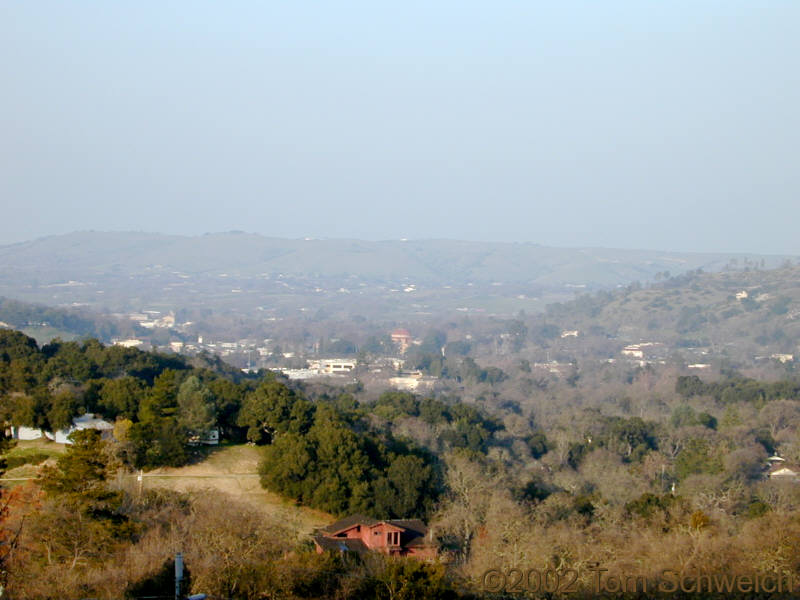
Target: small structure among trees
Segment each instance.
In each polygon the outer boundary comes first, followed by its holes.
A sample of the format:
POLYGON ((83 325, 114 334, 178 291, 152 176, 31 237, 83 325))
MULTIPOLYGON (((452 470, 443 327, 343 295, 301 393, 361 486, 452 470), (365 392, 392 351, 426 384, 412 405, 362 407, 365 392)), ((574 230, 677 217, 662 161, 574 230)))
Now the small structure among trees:
POLYGON ((767 473, 768 479, 775 481, 800 481, 800 466, 796 465, 788 465, 784 463, 779 463, 771 466, 771 467, 767 473))
POLYGON ((98 430, 104 439, 109 439, 113 437, 114 424, 101 418, 100 416, 92 413, 86 413, 72 419, 72 423, 68 426, 53 432, 37 428, 24 426, 11 426, 11 434, 14 440, 33 440, 45 437, 50 440, 60 444, 73 444, 69 436, 75 431, 91 429, 98 430))
POLYGON ((390 335, 392 342, 398 347, 401 354, 404 354, 411 344, 412 342, 412 337, 408 330, 401 328, 396 328, 390 335))
POLYGON ((361 554, 371 551, 379 552, 393 556, 407 556, 425 559, 434 559, 437 554, 437 547, 427 526, 420 519, 407 519, 378 520, 357 514, 340 520, 324 528, 319 529, 314 539, 317 552, 331 551, 344 552, 350 551, 361 554))

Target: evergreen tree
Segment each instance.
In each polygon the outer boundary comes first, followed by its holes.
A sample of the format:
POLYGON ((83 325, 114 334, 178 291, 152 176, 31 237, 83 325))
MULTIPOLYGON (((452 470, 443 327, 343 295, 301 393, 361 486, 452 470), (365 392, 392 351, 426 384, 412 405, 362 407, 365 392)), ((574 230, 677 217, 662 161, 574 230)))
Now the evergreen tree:
POLYGON ((296 395, 293 391, 283 384, 273 379, 267 379, 256 390, 250 393, 245 397, 238 420, 238 425, 248 428, 247 439, 256 442, 266 441, 270 442, 279 434, 287 432, 304 433, 310 427, 313 410, 313 405, 306 400, 296 395))
POLYGON ((30 521, 31 537, 44 547, 49 561, 62 563, 70 569, 103 560, 115 545, 130 535, 135 529, 121 509, 123 493, 108 488, 107 482, 114 472, 106 445, 96 429, 74 431, 69 437, 72 443, 58 459, 56 465, 44 467, 40 473, 39 482, 46 495, 41 508, 30 521))
MULTIPOLYGON (((0 590, 6 584, 7 578, 6 566, 10 553, 14 546, 16 541, 16 537, 15 533, 7 530, 5 523, 8 512, 8 502, 10 497, 8 491, 0 486, 0 590)), ((14 441, 5 435, 5 427, 0 427, 0 477, 5 473, 6 465, 4 454, 14 445, 14 441)))
POLYGON ((216 424, 215 405, 213 395, 209 389, 201 383, 197 376, 192 375, 182 383, 177 394, 178 414, 178 425, 188 433, 198 435, 210 429, 216 424))
POLYGON ((101 438, 100 431, 93 429, 75 430, 69 437, 71 444, 67 446, 65 453, 58 458, 56 466, 44 466, 38 481, 46 493, 69 499, 76 505, 84 506, 96 502, 107 502, 110 497, 105 485, 112 473, 111 462, 105 443, 101 438))

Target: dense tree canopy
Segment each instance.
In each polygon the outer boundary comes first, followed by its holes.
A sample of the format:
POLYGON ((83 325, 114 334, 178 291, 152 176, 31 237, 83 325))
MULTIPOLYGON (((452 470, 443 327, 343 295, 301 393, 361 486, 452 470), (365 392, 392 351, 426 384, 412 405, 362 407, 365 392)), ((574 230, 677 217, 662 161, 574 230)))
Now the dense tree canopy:
MULTIPOLYGON (((261 467, 262 481, 266 486, 305 504, 337 514, 358 512, 404 517, 425 515, 438 493, 432 458, 427 454, 392 438, 390 434, 371 431, 368 425, 348 411, 339 409, 340 402, 311 404, 299 397, 286 394, 275 394, 264 413, 269 421, 271 434, 261 467)), ((253 402, 269 403, 269 390, 274 388, 276 382, 267 382, 250 397, 253 402)))
POLYGON ((123 459, 136 468, 183 464, 188 456, 186 444, 189 439, 220 423, 228 428, 230 437, 237 438, 236 416, 249 383, 244 376, 224 368, 219 371, 193 368, 184 358, 113 346, 107 347, 94 340, 79 342, 63 342, 58 339, 38 348, 34 340, 17 331, 0 330, 0 418, 8 424, 54 431, 68 428, 74 418, 86 412, 95 413, 111 421, 118 419, 127 421, 123 459), (213 390, 219 390, 219 401, 213 390))

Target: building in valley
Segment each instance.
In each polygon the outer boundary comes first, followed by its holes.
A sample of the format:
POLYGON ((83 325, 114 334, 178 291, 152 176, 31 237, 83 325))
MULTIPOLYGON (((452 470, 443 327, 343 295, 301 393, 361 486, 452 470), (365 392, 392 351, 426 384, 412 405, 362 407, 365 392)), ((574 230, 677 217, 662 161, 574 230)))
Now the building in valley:
POLYGON ((408 519, 378 520, 360 515, 352 515, 318 530, 314 540, 317 552, 331 551, 364 553, 373 551, 395 556, 403 556, 419 558, 425 560, 431 560, 437 557, 437 547, 432 538, 432 533, 420 519, 408 519))

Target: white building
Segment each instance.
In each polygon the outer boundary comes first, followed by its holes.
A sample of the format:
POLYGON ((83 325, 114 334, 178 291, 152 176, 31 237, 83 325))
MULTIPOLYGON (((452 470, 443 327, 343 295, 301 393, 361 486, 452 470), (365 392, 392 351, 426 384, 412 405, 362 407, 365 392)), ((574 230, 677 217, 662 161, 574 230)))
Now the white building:
POLYGON ((796 481, 800 479, 800 467, 794 465, 790 466, 783 464, 774 464, 768 472, 769 479, 779 481, 796 481))
POLYGON ((220 441, 220 431, 218 427, 214 427, 197 435, 191 435, 188 440, 188 444, 194 446, 201 445, 218 445, 220 441))
POLYGON ((388 378, 389 384, 396 389, 407 391, 414 391, 431 388, 437 380, 435 377, 429 377, 423 376, 421 372, 416 371, 414 372, 402 373, 395 377, 388 378))
POLYGON ((155 327, 169 328, 173 328, 175 325, 175 317, 173 313, 168 314, 155 322, 155 327))
POLYGON ((644 352, 639 345, 630 345, 626 347, 620 352, 625 356, 641 359, 645 358, 644 357, 644 352))
POLYGON ((73 425, 68 428, 60 430, 54 433, 49 432, 45 432, 45 436, 57 443, 68 444, 72 443, 67 437, 75 431, 90 429, 95 429, 100 431, 103 438, 107 438, 111 437, 115 425, 98 417, 91 413, 87 413, 79 417, 73 418, 73 425))
POLYGON ((309 368, 316 371, 320 374, 345 374, 349 373, 355 369, 357 362, 355 359, 347 359, 334 358, 330 359, 322 359, 309 361, 309 368))
POLYGON ((282 374, 292 380, 302 380, 320 377, 320 375, 316 369, 298 369, 278 368, 274 368, 269 370, 271 370, 282 374))
POLYGON ((116 340, 112 343, 117 346, 121 346, 127 348, 135 348, 140 346, 144 344, 143 340, 135 339, 128 339, 126 340, 116 340))
POLYGON ((771 358, 777 360, 782 363, 793 362, 794 358, 793 354, 787 354, 777 353, 771 355, 771 358))
POLYGON ((11 437, 16 440, 27 441, 39 439, 43 437, 43 432, 39 429, 22 426, 20 427, 11 427, 11 437))

